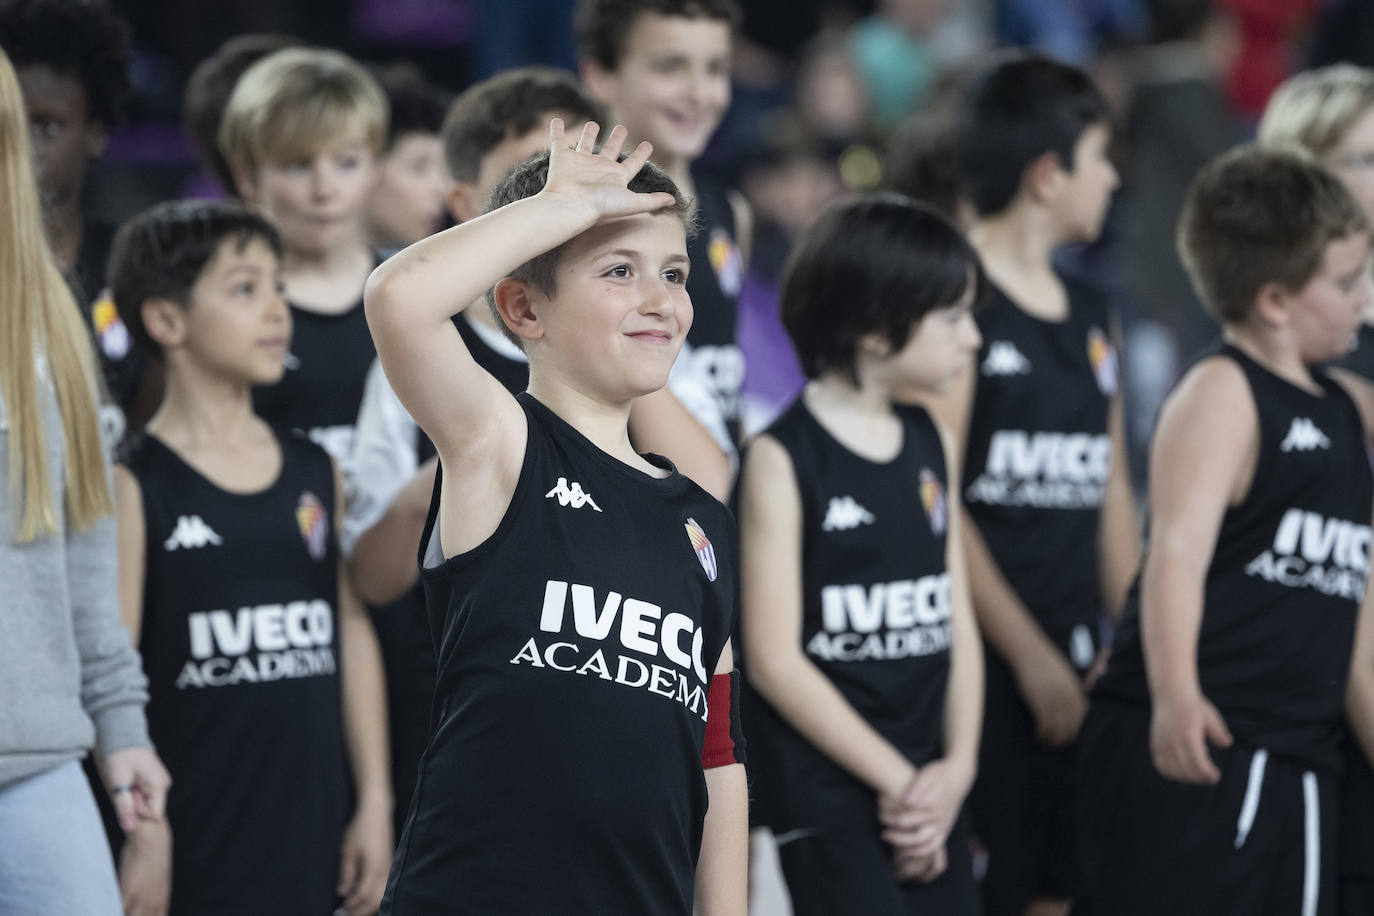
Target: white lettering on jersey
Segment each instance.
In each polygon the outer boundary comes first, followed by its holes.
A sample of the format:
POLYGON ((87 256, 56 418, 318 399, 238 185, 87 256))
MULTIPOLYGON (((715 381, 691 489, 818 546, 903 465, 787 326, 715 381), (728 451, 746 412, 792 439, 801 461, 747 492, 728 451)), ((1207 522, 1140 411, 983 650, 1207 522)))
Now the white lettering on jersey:
POLYGON ((239 608, 235 611, 219 610, 192 613, 187 617, 191 659, 185 663, 176 683, 177 689, 231 686, 237 684, 335 674, 337 669, 334 653, 334 613, 328 601, 317 599, 239 608))
POLYGON ((1029 374, 1032 368, 1030 360, 1010 341, 999 340, 991 342, 988 352, 981 366, 981 373, 986 376, 1005 376, 1029 374))
POLYGON ((1110 472, 1112 459, 1112 442, 1107 434, 1069 433, 999 429, 991 438, 985 471, 967 488, 966 497, 969 502, 1008 506, 1030 506, 1038 508, 1095 508, 1100 506, 1110 472))
POLYGON ((851 496, 844 496, 830 499, 822 527, 824 531, 841 531, 850 530, 865 524, 873 524, 875 517, 851 496))
POLYGON ((854 584, 824 586, 821 591, 822 628, 806 644, 807 653, 828 661, 850 661, 904 658, 931 654, 947 650, 950 645, 951 581, 948 572, 915 579, 870 585, 854 584))
POLYGON ((1280 446, 1281 452, 1300 451, 1310 451, 1316 449, 1330 449, 1331 442, 1310 418, 1294 418, 1287 434, 1280 446))
POLYGON ((560 476, 554 487, 547 493, 545 498, 557 498, 559 505, 565 507, 570 506, 574 509, 578 509, 589 504, 597 513, 602 511, 590 495, 584 492, 579 482, 574 482, 570 485, 565 477, 560 476))
POLYGON ((222 545, 222 538, 197 515, 179 517, 173 531, 164 542, 164 549, 169 552, 180 549, 194 549, 222 545))
POLYGON ((1311 588, 1325 595, 1359 601, 1363 597, 1370 565, 1371 527, 1341 519, 1326 518, 1317 513, 1294 508, 1285 513, 1277 527, 1272 547, 1244 567, 1247 575, 1291 588, 1311 588))
POLYGON ((509 662, 585 676, 589 674, 632 688, 645 689, 677 701, 705 720, 707 673, 703 662, 704 634, 690 617, 650 602, 608 591, 598 604, 593 586, 547 579, 538 628, 542 634, 560 634, 562 641, 541 642, 545 637, 530 637, 509 662), (564 633, 569 604, 572 610, 572 633, 564 633), (666 664, 642 661, 662 657, 666 664), (572 641, 574 636, 590 644, 572 641))

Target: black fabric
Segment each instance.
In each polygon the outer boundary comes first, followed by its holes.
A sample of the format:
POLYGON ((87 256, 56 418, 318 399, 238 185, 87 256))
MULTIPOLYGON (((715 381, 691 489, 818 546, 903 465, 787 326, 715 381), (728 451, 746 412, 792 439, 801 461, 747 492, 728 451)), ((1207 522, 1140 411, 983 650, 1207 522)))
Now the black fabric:
POLYGON ((978 777, 968 801, 973 825, 987 853, 986 873, 980 889, 987 916, 1020 916, 1034 898, 1067 899, 1076 891, 1073 864, 1075 837, 1073 818, 1074 748, 1052 748, 1037 740, 1033 716, 1022 697, 1009 668, 996 652, 985 652, 986 689, 978 777))
POLYGON ((697 234, 689 240, 687 250, 691 266, 686 287, 694 309, 694 317, 680 362, 714 397, 734 443, 738 446, 740 439, 740 395, 745 370, 742 352, 736 341, 738 301, 744 273, 742 258, 738 245, 734 215, 726 190, 706 175, 693 172, 693 180, 696 186, 697 234))
MULTIPOLYGON (((1206 577, 1197 658, 1202 693, 1216 706, 1237 740, 1337 772, 1341 769, 1344 701, 1357 610, 1366 586, 1370 545, 1369 509, 1374 491, 1361 420, 1352 399, 1320 369, 1313 372, 1324 393, 1317 396, 1276 376, 1233 347, 1223 346, 1218 353, 1242 367, 1258 410, 1260 441, 1253 481, 1243 503, 1226 511, 1206 577)), ((1101 695, 1147 708, 1149 700, 1139 625, 1139 581, 1129 595, 1107 670, 1096 689, 1101 695)))
POLYGON ((149 681, 148 717, 151 737, 174 780, 167 808, 173 836, 173 914, 326 914, 336 905, 340 842, 351 804, 340 692, 333 470, 325 452, 297 435, 279 436, 283 468, 271 487, 252 495, 231 494, 213 485, 151 434, 132 439, 124 460, 141 485, 146 530, 144 599, 140 649, 149 681))
POLYGON ((366 376, 376 356, 360 295, 358 301, 345 312, 328 316, 290 304, 293 328, 289 354, 286 358, 286 371, 280 383, 253 389, 254 411, 273 426, 302 431, 345 466, 351 459, 359 409, 364 391, 366 376))
MULTIPOLYGON (((941 754, 943 711, 949 671, 950 621, 950 580, 946 565, 947 498, 945 461, 940 437, 928 414, 918 408, 903 411, 902 446, 895 459, 881 464, 860 457, 833 438, 798 398, 767 431, 789 453, 800 493, 802 513, 802 645, 809 660, 830 679, 856 712, 918 767, 941 754)), ((776 832, 866 824, 874 817, 876 794, 773 714, 750 723, 756 783, 767 784, 768 820, 776 832)))
POLYGON ((1341 786, 1340 878, 1343 916, 1369 916, 1374 913, 1374 771, 1353 735, 1348 735, 1344 746, 1345 766, 1341 786))
POLYGON ((1374 326, 1367 324, 1361 324, 1356 339, 1356 343, 1353 349, 1343 357, 1332 364, 1333 366, 1351 371, 1370 381, 1374 381, 1374 326))
POLYGON ((1317 817, 1318 858, 1316 916, 1337 914, 1336 867, 1340 817, 1337 779, 1319 770, 1306 770, 1291 758, 1269 756, 1253 793, 1256 801, 1252 826, 1243 835, 1241 827, 1257 748, 1244 742, 1211 753, 1223 779, 1215 786, 1189 785, 1164 779, 1154 768, 1149 752, 1149 711, 1095 697, 1080 738, 1081 761, 1078 797, 1080 860, 1084 870, 1085 892, 1074 902, 1072 916, 1218 916, 1288 916, 1308 912, 1303 906, 1308 817, 1317 817), (1312 783, 1317 803, 1309 812, 1304 781, 1312 783))
POLYGON ((786 841, 779 846, 779 857, 791 900, 794 916, 835 916, 839 914, 862 914, 866 916, 980 916, 980 908, 974 879, 969 832, 962 814, 953 826, 947 844, 947 870, 932 882, 898 882, 893 871, 892 849, 881 840, 876 819, 867 829, 833 830, 786 841))
MULTIPOLYGON (((528 394, 518 397, 528 419, 528 440, 518 483, 505 516, 492 536, 473 550, 421 568, 438 652, 435 724, 381 910, 393 914, 689 914, 707 799, 701 760, 709 681, 732 626, 735 580, 733 519, 725 508, 680 473, 656 479, 614 460, 528 394)), ((440 473, 422 544, 435 554, 440 473)))
POLYGON ((983 341, 979 351, 977 385, 968 431, 962 489, 967 510, 1012 589, 1055 642, 1065 645, 1075 627, 1094 627, 1101 610, 1097 537, 1100 509, 1113 456, 1107 421, 1109 402, 1117 387, 1117 356, 1109 335, 1109 314, 1099 293, 1068 277, 1062 277, 1070 302, 1069 318, 1056 324, 1029 315, 994 286, 989 304, 977 317, 983 341))

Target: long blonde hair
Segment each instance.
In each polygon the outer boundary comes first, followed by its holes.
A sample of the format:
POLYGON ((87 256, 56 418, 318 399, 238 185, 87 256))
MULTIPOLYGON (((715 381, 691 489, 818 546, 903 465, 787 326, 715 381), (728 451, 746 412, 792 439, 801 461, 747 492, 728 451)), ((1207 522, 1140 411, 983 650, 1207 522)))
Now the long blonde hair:
POLYGON ((21 543, 60 531, 59 511, 75 529, 86 529, 113 510, 96 410, 96 365, 90 337, 71 293, 55 263, 45 239, 34 172, 31 162, 27 118, 19 85, 9 58, 0 50, 0 382, 9 423, 9 492, 18 517, 16 540, 21 543), (59 407, 64 445, 65 507, 54 506, 40 406, 37 353, 43 353, 59 407))

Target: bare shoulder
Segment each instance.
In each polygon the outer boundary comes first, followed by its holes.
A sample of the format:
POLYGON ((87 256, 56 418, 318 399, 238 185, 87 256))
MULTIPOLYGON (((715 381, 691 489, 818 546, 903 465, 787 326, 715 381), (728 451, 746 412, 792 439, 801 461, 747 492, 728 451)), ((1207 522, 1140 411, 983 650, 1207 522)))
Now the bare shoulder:
POLYGON ((790 496, 795 502, 798 491, 792 459, 786 448, 774 436, 764 433, 754 438, 746 454, 741 474, 740 492, 741 506, 746 514, 777 509, 779 500, 785 500, 790 496))
POLYGON ((1206 416, 1228 425, 1241 424, 1248 419, 1253 425, 1257 420, 1256 405, 1244 370, 1232 359, 1218 355, 1209 357, 1199 362, 1186 373, 1166 400, 1163 410, 1165 415, 1206 416))

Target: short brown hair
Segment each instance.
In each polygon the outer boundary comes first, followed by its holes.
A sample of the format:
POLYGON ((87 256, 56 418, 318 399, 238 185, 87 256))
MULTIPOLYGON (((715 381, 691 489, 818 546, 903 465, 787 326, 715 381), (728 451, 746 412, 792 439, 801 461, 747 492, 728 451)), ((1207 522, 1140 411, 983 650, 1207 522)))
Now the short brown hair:
POLYGON ((1206 310, 1221 323, 1238 323, 1249 315, 1262 286, 1274 281, 1293 291, 1301 289, 1319 270, 1329 243, 1369 229, 1367 217, 1342 183, 1313 159, 1297 150, 1274 150, 1246 144, 1217 157, 1199 172, 1188 191, 1178 225, 1177 242, 1178 253, 1206 310))
POLYGON ((308 48, 289 48, 272 53, 252 65, 234 85, 219 131, 219 147, 232 168, 254 170, 267 163, 283 163, 315 155, 330 144, 354 136, 362 137, 376 156, 382 153, 386 141, 389 113, 387 98, 376 79, 360 64, 338 51, 308 48))
POLYGON ((579 0, 575 15, 575 29, 579 56, 597 61, 608 70, 615 71, 625 55, 627 38, 638 16, 645 13, 686 18, 718 20, 728 25, 733 33, 738 27, 743 17, 737 0, 579 0))

